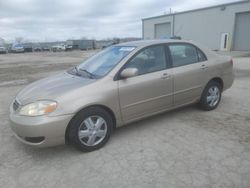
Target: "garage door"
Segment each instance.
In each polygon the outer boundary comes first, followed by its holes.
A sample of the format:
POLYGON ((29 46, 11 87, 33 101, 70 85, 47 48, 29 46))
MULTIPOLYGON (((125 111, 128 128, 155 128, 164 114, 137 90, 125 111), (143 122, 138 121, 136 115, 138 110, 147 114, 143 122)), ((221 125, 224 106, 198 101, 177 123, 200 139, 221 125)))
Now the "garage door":
POLYGON ((167 38, 171 36, 171 24, 169 23, 162 23, 160 24, 155 24, 155 38, 158 39, 163 38, 167 38))
POLYGON ((235 34, 234 37, 234 45, 233 49, 236 50, 250 51, 250 12, 245 12, 247 13, 240 13, 236 14, 235 34))

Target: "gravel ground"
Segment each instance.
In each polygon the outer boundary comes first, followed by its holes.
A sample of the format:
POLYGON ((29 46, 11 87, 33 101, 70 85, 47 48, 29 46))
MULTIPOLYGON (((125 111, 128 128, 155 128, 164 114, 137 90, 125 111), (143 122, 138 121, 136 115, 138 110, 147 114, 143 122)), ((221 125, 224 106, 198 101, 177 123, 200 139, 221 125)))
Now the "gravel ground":
POLYGON ((73 51, 75 52, 49 53, 36 53, 0 55, 0 180, 0 188, 23 187, 88 187, 145 187, 186 187, 229 187, 250 188, 250 182, 250 63, 250 57, 234 58, 236 79, 232 88, 223 93, 223 97, 220 105, 216 110, 209 112, 200 111, 194 105, 160 115, 117 129, 106 146, 100 150, 89 153, 82 153, 69 146, 60 146, 52 148, 36 149, 24 145, 15 139, 8 123, 8 109, 11 101, 17 92, 28 83, 63 70, 80 62, 85 58, 95 53, 95 51, 73 51))

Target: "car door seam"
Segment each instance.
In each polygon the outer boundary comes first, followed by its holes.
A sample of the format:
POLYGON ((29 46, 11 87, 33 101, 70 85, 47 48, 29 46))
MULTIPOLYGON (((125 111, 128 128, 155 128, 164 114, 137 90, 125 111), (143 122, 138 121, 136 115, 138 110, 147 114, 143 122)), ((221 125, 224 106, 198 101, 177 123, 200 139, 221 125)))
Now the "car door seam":
POLYGON ((158 99, 166 97, 173 95, 171 92, 170 94, 158 96, 159 97, 155 97, 144 100, 131 104, 127 105, 121 108, 124 109, 129 108, 129 107, 140 104, 152 101, 158 99))

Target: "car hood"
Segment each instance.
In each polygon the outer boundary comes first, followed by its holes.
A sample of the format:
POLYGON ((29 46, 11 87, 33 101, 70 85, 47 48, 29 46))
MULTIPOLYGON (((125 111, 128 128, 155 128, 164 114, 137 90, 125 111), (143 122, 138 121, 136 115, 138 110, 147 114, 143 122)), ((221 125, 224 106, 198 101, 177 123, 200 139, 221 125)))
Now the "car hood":
POLYGON ((32 83, 27 86, 18 93, 17 97, 21 104, 26 104, 39 100, 49 99, 50 100, 55 100, 59 97, 66 94, 67 93, 85 86, 96 81, 95 79, 91 79, 72 75, 66 72, 37 81, 32 83))

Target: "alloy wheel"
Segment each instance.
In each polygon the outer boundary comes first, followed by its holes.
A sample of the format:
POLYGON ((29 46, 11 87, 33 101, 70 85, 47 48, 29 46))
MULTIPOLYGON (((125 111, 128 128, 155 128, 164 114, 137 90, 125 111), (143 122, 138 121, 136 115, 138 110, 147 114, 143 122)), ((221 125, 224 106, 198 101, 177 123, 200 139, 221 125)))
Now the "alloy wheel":
POLYGON ((107 124, 105 120, 100 116, 90 116, 85 119, 84 120, 79 127, 78 133, 78 137, 81 143, 87 146, 94 146, 100 143, 105 137, 107 133, 107 124))
POLYGON ((213 86, 208 89, 207 98, 207 102, 210 107, 212 107, 216 106, 220 99, 220 91, 218 87, 217 86, 213 86))

